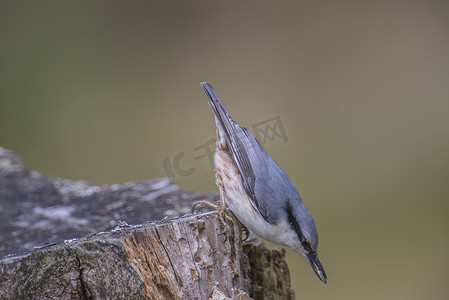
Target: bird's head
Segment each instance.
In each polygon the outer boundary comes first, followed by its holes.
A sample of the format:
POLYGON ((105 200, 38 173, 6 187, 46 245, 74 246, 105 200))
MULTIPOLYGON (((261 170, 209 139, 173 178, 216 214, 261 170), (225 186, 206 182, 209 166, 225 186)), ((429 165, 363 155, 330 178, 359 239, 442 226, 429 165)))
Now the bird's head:
POLYGON ((298 206, 292 207, 291 203, 286 205, 286 211, 288 223, 294 232, 293 242, 289 246, 294 250, 304 256, 311 266, 314 271, 321 281, 327 284, 327 277, 323 267, 320 262, 317 255, 318 241, 318 235, 314 221, 308 210, 301 201, 298 206))

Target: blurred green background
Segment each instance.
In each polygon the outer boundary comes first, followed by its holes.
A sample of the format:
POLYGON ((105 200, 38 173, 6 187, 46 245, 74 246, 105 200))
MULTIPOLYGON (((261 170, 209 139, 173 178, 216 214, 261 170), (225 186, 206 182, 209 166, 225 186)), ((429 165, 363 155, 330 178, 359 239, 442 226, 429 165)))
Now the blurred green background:
POLYGON ((250 129, 253 125, 277 116, 281 118, 288 141, 277 138, 264 144, 268 151, 290 175, 315 219, 320 235, 319 256, 329 276, 328 286, 322 284, 302 257, 290 251, 287 255, 297 299, 449 299, 449 82, 449 1, 212 1, 104 1, 40 2, 2 1, 0 5, 0 145, 19 154, 27 167, 49 176, 88 181, 93 184, 109 184, 163 177, 173 171, 181 188, 203 192, 216 191, 213 170, 200 147, 215 136, 213 116, 199 82, 210 81, 236 121, 250 129), (184 174, 170 168, 176 155, 183 155, 178 167, 189 170, 184 174))

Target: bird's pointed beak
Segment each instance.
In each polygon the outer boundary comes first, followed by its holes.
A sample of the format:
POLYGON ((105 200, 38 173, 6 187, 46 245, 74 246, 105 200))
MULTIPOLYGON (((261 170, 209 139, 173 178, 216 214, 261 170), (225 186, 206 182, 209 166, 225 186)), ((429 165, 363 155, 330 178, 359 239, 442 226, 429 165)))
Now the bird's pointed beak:
POLYGON ((327 277, 323 267, 322 266, 318 258, 316 253, 308 255, 307 254, 306 258, 309 263, 316 274, 322 282, 327 283, 327 277))

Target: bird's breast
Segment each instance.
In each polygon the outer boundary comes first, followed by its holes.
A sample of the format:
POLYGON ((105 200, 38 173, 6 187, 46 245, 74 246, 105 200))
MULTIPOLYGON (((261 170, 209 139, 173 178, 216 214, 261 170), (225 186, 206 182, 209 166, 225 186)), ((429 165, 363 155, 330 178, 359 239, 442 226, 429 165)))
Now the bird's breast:
POLYGON ((227 205, 241 222, 249 229, 257 235, 265 239, 277 243, 281 243, 278 241, 279 233, 279 226, 267 222, 253 205, 244 188, 242 178, 238 169, 232 157, 229 152, 221 150, 218 147, 215 156, 215 167, 217 176, 224 191, 227 205))

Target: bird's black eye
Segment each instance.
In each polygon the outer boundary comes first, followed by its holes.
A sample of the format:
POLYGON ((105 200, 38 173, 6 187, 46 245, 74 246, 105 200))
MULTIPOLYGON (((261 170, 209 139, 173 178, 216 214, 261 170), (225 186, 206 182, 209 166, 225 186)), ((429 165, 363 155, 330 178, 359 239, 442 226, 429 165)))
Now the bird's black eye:
POLYGON ((301 243, 303 247, 307 252, 307 253, 311 253, 315 252, 313 251, 311 246, 309 242, 307 240, 303 240, 302 242, 301 240, 301 243))

